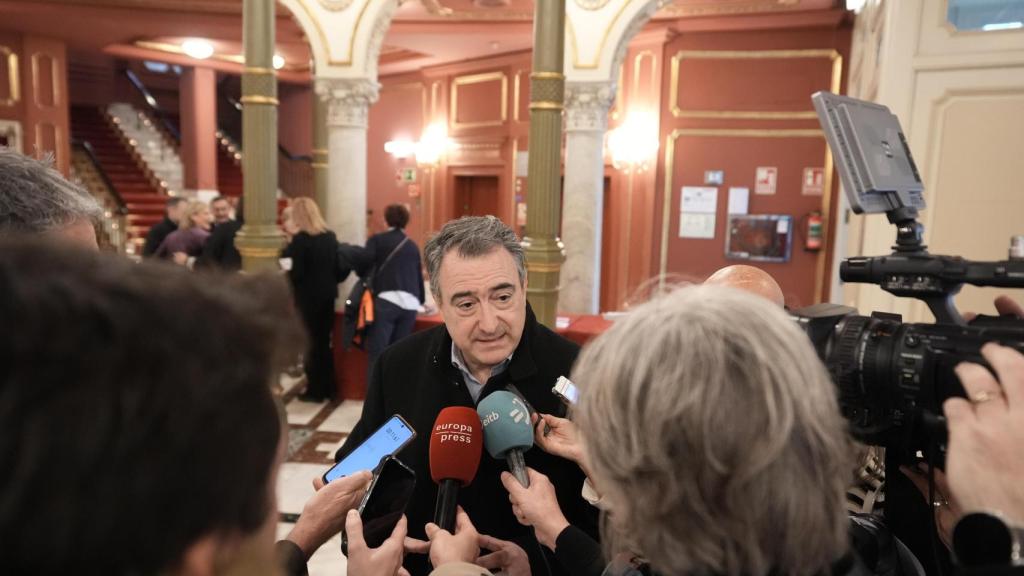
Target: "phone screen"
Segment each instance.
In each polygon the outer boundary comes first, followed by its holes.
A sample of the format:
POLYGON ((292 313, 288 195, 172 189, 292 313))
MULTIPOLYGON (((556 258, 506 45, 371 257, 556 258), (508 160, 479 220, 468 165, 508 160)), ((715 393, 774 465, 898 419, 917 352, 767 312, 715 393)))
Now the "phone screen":
POLYGON ((415 473, 395 458, 388 458, 383 464, 360 508, 360 513, 363 524, 363 535, 368 548, 378 548, 390 536, 412 497, 415 486, 415 473))
POLYGON ((414 437, 415 433, 409 425, 398 415, 394 415, 360 445, 325 473, 323 479, 327 483, 344 476, 350 475, 361 470, 374 470, 383 458, 396 453, 414 437))

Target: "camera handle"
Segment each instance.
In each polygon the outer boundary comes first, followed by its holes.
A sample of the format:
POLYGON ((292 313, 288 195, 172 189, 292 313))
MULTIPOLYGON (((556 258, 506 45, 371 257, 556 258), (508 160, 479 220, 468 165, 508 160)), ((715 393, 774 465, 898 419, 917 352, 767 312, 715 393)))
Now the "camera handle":
POLYGON ((1024 260, 1012 260, 993 262, 974 262, 958 257, 931 255, 922 242, 923 227, 916 219, 917 209, 903 207, 887 212, 888 220, 897 227, 897 239, 890 256, 849 258, 840 264, 840 277, 846 282, 875 284, 895 296, 916 298, 926 304, 939 324, 965 325, 964 321, 952 300, 965 283, 977 286, 1024 288, 1024 260))

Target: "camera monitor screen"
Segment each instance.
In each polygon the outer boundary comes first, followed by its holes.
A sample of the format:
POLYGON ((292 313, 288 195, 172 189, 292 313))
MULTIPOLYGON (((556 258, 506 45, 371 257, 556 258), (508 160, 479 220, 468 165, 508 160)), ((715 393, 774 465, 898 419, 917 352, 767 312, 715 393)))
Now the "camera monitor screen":
POLYGON ((885 106, 821 91, 812 95, 812 100, 831 151, 852 209, 857 213, 883 213, 901 208, 924 209, 925 203, 922 194, 924 187, 897 117, 885 106))
POLYGON ((726 257, 732 259, 768 262, 789 262, 791 253, 792 233, 792 215, 729 215, 726 242, 726 257))

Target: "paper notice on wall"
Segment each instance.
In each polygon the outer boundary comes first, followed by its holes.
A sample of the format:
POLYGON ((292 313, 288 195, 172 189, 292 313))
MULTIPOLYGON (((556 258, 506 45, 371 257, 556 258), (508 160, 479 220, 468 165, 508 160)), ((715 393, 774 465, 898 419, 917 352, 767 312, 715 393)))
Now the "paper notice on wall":
POLYGON ((776 193, 777 177, 777 167, 756 167, 755 189, 755 193, 759 195, 773 195, 776 193))
POLYGON ((529 155, 529 151, 517 151, 515 161, 515 176, 518 178, 526 178, 528 175, 529 155))
POLYGON ((691 187, 687 186, 682 188, 681 211, 687 213, 709 213, 714 214, 717 210, 717 197, 718 189, 715 187, 691 187))
POLYGON ((819 196, 823 194, 824 188, 824 169, 817 167, 806 167, 803 172, 802 194, 805 195, 819 196))
POLYGON ((730 187, 728 193, 728 214, 747 214, 749 210, 749 188, 743 187, 730 187))
POLYGON ((715 235, 716 215, 713 213, 692 213, 682 212, 680 215, 680 223, 679 238, 688 238, 713 239, 715 235))

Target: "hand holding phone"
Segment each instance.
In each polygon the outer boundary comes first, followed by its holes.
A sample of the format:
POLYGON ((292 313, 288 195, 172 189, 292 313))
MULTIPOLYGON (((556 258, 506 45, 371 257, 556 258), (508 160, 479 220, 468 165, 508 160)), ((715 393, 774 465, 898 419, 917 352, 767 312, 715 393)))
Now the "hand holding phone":
POLYGON ((376 469, 384 457, 396 454, 416 437, 416 433, 406 420, 396 414, 390 418, 361 444, 338 462, 323 475, 324 482, 329 483, 333 480, 363 470, 372 471, 376 469))
POLYGON ((555 385, 552 389, 552 392, 563 401, 566 405, 571 406, 577 403, 579 395, 578 390, 574 384, 567 378, 561 375, 557 380, 555 385))
MULTIPOLYGON (((378 548, 387 540, 402 517, 415 489, 416 477, 413 471, 393 456, 387 456, 376 470, 368 488, 358 508, 358 512, 361 519, 361 537, 368 548, 378 548)), ((347 554, 347 531, 342 538, 342 551, 347 554)))
POLYGON ((381 545, 375 548, 368 547, 363 537, 363 525, 358 513, 354 510, 349 512, 346 522, 345 534, 349 535, 351 539, 350 549, 345 553, 348 558, 348 573, 364 576, 393 576, 401 568, 404 557, 404 541, 407 534, 407 520, 403 515, 394 528, 389 538, 381 545))

